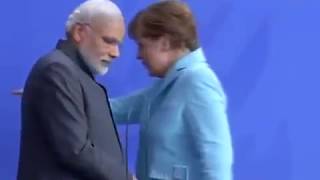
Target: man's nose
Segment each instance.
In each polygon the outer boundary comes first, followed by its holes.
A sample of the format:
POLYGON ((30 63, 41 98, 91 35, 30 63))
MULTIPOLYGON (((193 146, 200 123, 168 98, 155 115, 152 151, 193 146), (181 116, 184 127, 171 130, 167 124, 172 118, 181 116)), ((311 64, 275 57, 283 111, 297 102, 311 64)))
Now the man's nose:
POLYGON ((120 56, 120 52, 119 47, 118 45, 114 46, 113 46, 109 54, 111 58, 116 58, 120 56))

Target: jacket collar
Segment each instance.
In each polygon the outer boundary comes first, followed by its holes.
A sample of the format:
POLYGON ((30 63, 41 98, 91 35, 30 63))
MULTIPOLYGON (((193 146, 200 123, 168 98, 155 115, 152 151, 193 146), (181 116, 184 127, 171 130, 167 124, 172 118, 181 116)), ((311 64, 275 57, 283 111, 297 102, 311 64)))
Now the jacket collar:
POLYGON ((176 62, 167 72, 164 78, 158 81, 158 82, 156 85, 157 93, 155 93, 155 97, 156 96, 160 93, 167 87, 175 81, 180 73, 184 71, 183 70, 193 67, 199 64, 207 62, 203 51, 202 48, 199 48, 195 50, 184 56, 176 61, 176 62))
POLYGON ((70 40, 59 40, 56 46, 56 49, 60 50, 66 55, 74 62, 86 73, 94 80, 95 79, 92 73, 89 68, 86 64, 79 52, 78 49, 74 43, 70 40))

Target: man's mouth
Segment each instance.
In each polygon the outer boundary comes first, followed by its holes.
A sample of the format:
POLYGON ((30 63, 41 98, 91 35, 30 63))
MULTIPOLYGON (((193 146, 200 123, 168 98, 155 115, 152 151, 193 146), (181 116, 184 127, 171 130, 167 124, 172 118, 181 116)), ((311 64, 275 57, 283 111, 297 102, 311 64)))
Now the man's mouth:
POLYGON ((112 63, 111 62, 107 60, 102 60, 100 61, 104 64, 102 65, 108 66, 112 63))

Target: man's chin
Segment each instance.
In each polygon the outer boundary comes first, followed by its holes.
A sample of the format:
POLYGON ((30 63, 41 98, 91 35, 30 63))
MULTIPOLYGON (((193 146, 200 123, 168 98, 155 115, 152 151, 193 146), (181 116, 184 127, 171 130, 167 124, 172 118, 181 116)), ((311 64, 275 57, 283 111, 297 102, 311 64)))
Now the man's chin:
POLYGON ((107 73, 109 70, 109 68, 102 68, 104 69, 100 68, 102 69, 97 70, 97 74, 102 76, 106 74, 107 74, 107 73))

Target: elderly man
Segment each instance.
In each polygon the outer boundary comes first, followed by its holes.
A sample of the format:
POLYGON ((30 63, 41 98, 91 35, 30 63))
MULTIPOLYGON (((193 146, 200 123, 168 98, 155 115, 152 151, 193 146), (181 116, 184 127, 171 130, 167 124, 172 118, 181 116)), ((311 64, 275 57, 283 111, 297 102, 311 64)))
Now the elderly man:
POLYGON ((110 109, 107 92, 103 86, 95 81, 95 75, 102 75, 106 73, 112 60, 119 56, 119 44, 122 40, 125 32, 124 20, 120 10, 115 4, 107 0, 88 0, 75 9, 68 18, 66 25, 67 40, 60 40, 57 44, 56 49, 41 57, 33 67, 26 82, 22 99, 22 125, 19 164, 17 179, 22 180, 116 180, 133 179, 127 175, 126 161, 124 157, 110 109))

